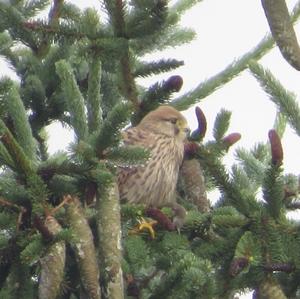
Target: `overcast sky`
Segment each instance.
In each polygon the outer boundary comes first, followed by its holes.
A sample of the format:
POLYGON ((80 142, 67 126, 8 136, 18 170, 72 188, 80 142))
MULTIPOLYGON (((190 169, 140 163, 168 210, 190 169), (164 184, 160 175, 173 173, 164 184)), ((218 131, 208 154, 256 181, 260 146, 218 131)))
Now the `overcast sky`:
MULTIPOLYGON (((185 65, 169 74, 166 74, 140 82, 147 84, 153 83, 158 79, 166 79, 171 75, 177 74, 183 77, 184 83, 181 93, 185 92, 196 86, 201 82, 222 70, 235 59, 244 54, 251 49, 265 36, 269 29, 259 0, 228 0, 224 1, 216 0, 204 0, 198 4, 183 17, 182 22, 183 26, 194 28, 197 33, 197 39, 190 44, 158 53, 144 58, 159 58, 164 57, 181 59, 185 61, 185 65)), ((231 150, 232 154, 235 147, 242 146, 249 148, 259 141, 267 141, 268 131, 273 126, 276 110, 275 106, 268 98, 249 71, 244 71, 243 73, 220 89, 201 101, 198 105, 203 109, 208 121, 207 141, 211 138, 212 128, 216 114, 223 108, 232 111, 232 119, 229 131, 242 133, 242 140, 231 150)), ((275 48, 260 61, 264 66, 269 68, 288 90, 300 96, 300 76, 299 72, 290 67, 280 54, 277 48, 275 48)), ((299 173, 300 165, 297 155, 300 151, 300 139, 289 127, 283 140, 285 158, 284 162, 285 172, 299 173)), ((49 148, 51 152, 67 145, 69 141, 68 135, 61 138, 54 136, 56 142, 50 142, 49 148), (62 142, 57 142, 59 138, 62 142)), ((82 8, 90 6, 100 9, 100 1, 96 0, 75 1, 71 1, 82 8)), ((196 127, 196 121, 192 108, 185 113, 192 127, 196 127)), ((292 0, 287 3, 291 8, 298 1, 292 0)), ((3 73, 7 73, 7 69, 0 65, 3 73)), ((55 129, 55 134, 63 131, 55 129)), ((300 26, 295 28, 300 33, 300 26)))
MULTIPOLYGON (((190 44, 174 49, 166 50, 163 54, 157 53, 153 56, 158 58, 163 57, 177 58, 185 61, 185 65, 169 74, 177 74, 181 75, 185 81, 181 92, 185 92, 196 86, 201 82, 219 72, 234 60, 254 47, 269 31, 267 22, 259 0, 228 0, 224 1, 216 0, 204 0, 198 4, 182 18, 182 26, 195 28, 198 38, 190 44)), ((232 111, 232 119, 229 131, 242 133, 242 140, 236 145, 250 148, 258 141, 267 141, 268 131, 273 125, 276 111, 276 107, 268 98, 250 72, 244 71, 241 75, 199 103, 208 120, 208 130, 206 140, 211 139, 212 127, 216 114, 223 108, 232 111)), ((269 68, 288 90, 300 96, 300 76, 299 72, 290 67, 280 54, 279 50, 275 48, 260 61, 264 66, 269 68)), ((300 151, 300 139, 289 127, 283 140, 285 158, 284 162, 285 172, 299 173, 300 163, 297 155, 300 151)), ((86 1, 72 1, 83 7, 90 5, 99 8, 99 1, 95 0, 86 1)), ((192 127, 197 125, 191 108, 186 114, 192 127)), ((158 77, 150 79, 153 83, 158 79, 167 79, 169 75, 163 74, 158 77)), ((293 7, 297 0, 288 1, 289 7, 293 7)), ((234 152, 234 147, 230 152, 234 152)), ((148 80, 144 83, 149 84, 148 80)))
MULTIPOLYGON (((251 49, 265 36, 269 29, 259 0, 203 0, 182 18, 182 25, 194 28, 197 33, 197 39, 189 45, 166 51, 162 54, 156 53, 156 58, 166 57, 175 58, 186 61, 184 66, 169 75, 181 74, 184 80, 182 92, 187 91, 196 86, 201 82, 219 72, 235 59, 251 49)), ((230 151, 231 155, 237 146, 252 147, 256 142, 267 141, 268 131, 273 125, 275 117, 276 108, 253 77, 248 71, 244 71, 241 75, 199 103, 208 120, 208 131, 206 141, 211 138, 213 122, 217 113, 223 108, 232 111, 232 120, 229 132, 241 132, 242 140, 230 151)), ((269 68, 287 89, 295 93, 299 99, 300 91, 300 74, 286 63, 276 47, 260 61, 264 66, 269 68)), ((285 171, 299 174, 300 164, 298 156, 300 152, 300 139, 289 127, 283 140, 285 158, 284 161, 285 171)), ((52 137, 49 146, 50 151, 54 152, 59 148, 64 148, 69 142, 69 134, 62 134, 62 130, 58 130, 55 125, 55 130, 51 130, 52 137)), ((93 6, 98 9, 101 3, 96 0, 71 1, 82 7, 93 6)), ((192 127, 196 126, 195 117, 191 109, 185 113, 192 127)), ((1 64, 2 74, 6 73, 13 74, 1 64)), ((289 7, 293 7, 297 0, 287 1, 289 7)), ((165 74, 158 78, 166 79, 170 76, 165 74)), ((300 27, 296 25, 296 31, 300 32, 300 27)), ((151 79, 150 82, 154 83, 156 79, 151 79)))

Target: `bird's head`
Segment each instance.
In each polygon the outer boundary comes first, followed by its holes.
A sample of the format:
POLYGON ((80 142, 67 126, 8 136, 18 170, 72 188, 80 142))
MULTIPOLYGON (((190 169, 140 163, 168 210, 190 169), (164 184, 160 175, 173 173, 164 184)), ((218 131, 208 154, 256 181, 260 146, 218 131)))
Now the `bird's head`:
POLYGON ((190 131, 186 120, 184 116, 178 111, 174 108, 170 106, 161 106, 147 114, 142 120, 138 126, 143 129, 156 133, 166 135, 170 137, 173 137, 183 142, 187 137, 190 131))

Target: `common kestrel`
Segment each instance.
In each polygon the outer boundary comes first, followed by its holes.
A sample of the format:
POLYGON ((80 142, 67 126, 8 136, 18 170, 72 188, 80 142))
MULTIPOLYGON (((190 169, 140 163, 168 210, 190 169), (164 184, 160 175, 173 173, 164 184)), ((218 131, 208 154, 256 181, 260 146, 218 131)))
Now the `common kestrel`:
POLYGON ((123 132, 123 138, 125 145, 142 146, 150 151, 150 156, 145 165, 141 165, 133 168, 128 167, 120 168, 118 176, 118 181, 120 196, 120 200, 125 200, 130 203, 137 203, 144 204, 148 207, 153 207, 172 206, 175 212, 180 214, 183 211, 175 211, 181 208, 175 201, 175 191, 178 177, 179 169, 183 159, 184 151, 184 145, 189 129, 186 120, 182 114, 170 106, 160 106, 159 108, 147 114, 137 126, 130 128, 123 132))

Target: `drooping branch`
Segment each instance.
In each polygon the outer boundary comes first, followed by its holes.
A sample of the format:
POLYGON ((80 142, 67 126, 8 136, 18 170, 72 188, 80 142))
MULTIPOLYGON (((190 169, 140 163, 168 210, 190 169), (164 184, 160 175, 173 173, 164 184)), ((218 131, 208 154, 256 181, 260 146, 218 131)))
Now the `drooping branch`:
MULTIPOLYGON (((64 273, 65 262, 66 258, 65 243, 64 241, 59 241, 50 246, 46 254, 40 259, 41 267, 41 271, 39 281, 38 293, 40 298, 54 299, 58 296, 60 288, 64 273)), ((55 218, 51 216, 47 216, 45 220, 44 225, 51 234, 56 234, 61 231, 61 227, 55 218)))
POLYGON ((116 183, 113 183, 100 197, 97 204, 98 216, 98 223, 99 245, 105 269, 107 273, 106 290, 108 297, 112 299, 120 299, 124 298, 123 287, 123 277, 121 263, 122 254, 121 239, 121 231, 120 208, 118 189, 116 183))
MULTIPOLYGON (((249 52, 242 56, 236 59, 222 71, 203 82, 198 85, 195 89, 180 96, 173 100, 171 104, 179 110, 183 110, 187 109, 194 104, 205 98, 238 75, 247 68, 248 64, 251 60, 256 60, 256 61, 260 59, 271 50, 274 45, 274 41, 271 35, 269 35, 264 38, 253 48, 249 52)), ((298 19, 300 15, 300 7, 299 3, 297 3, 291 15, 292 22, 295 23, 298 19)))
POLYGON ((288 63, 292 66, 297 70, 300 71, 300 49, 290 16, 288 10, 285 0, 262 0, 262 5, 272 33, 272 35, 282 55, 288 63))
MULTIPOLYGON (((139 105, 138 96, 137 90, 134 78, 134 72, 131 65, 129 50, 129 45, 127 41, 127 45, 123 48, 123 53, 120 58, 119 62, 121 78, 121 89, 124 95, 133 105, 135 110, 137 110, 139 105)), ((110 17, 114 32, 114 36, 117 38, 122 38, 127 39, 126 32, 126 25, 124 17, 125 8, 123 0, 117 0, 113 1, 105 1, 105 5, 110 17)))
POLYGON ((91 299, 100 299, 101 297, 100 289, 99 284, 99 269, 97 261, 96 252, 92 232, 83 211, 80 201, 77 197, 69 195, 65 197, 65 202, 67 199, 69 203, 67 207, 67 218, 70 225, 75 234, 77 239, 73 247, 75 254, 80 274, 82 284, 86 292, 91 299))

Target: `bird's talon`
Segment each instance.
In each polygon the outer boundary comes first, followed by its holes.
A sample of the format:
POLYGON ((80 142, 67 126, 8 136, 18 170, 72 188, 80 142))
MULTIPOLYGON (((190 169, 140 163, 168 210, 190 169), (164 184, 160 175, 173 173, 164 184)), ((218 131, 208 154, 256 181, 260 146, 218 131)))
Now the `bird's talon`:
POLYGON ((152 239, 156 238, 155 237, 155 232, 153 226, 154 226, 158 223, 157 222, 156 220, 147 221, 142 217, 137 221, 139 222, 137 226, 128 233, 133 234, 137 234, 142 231, 147 230, 148 230, 149 233, 152 239))

